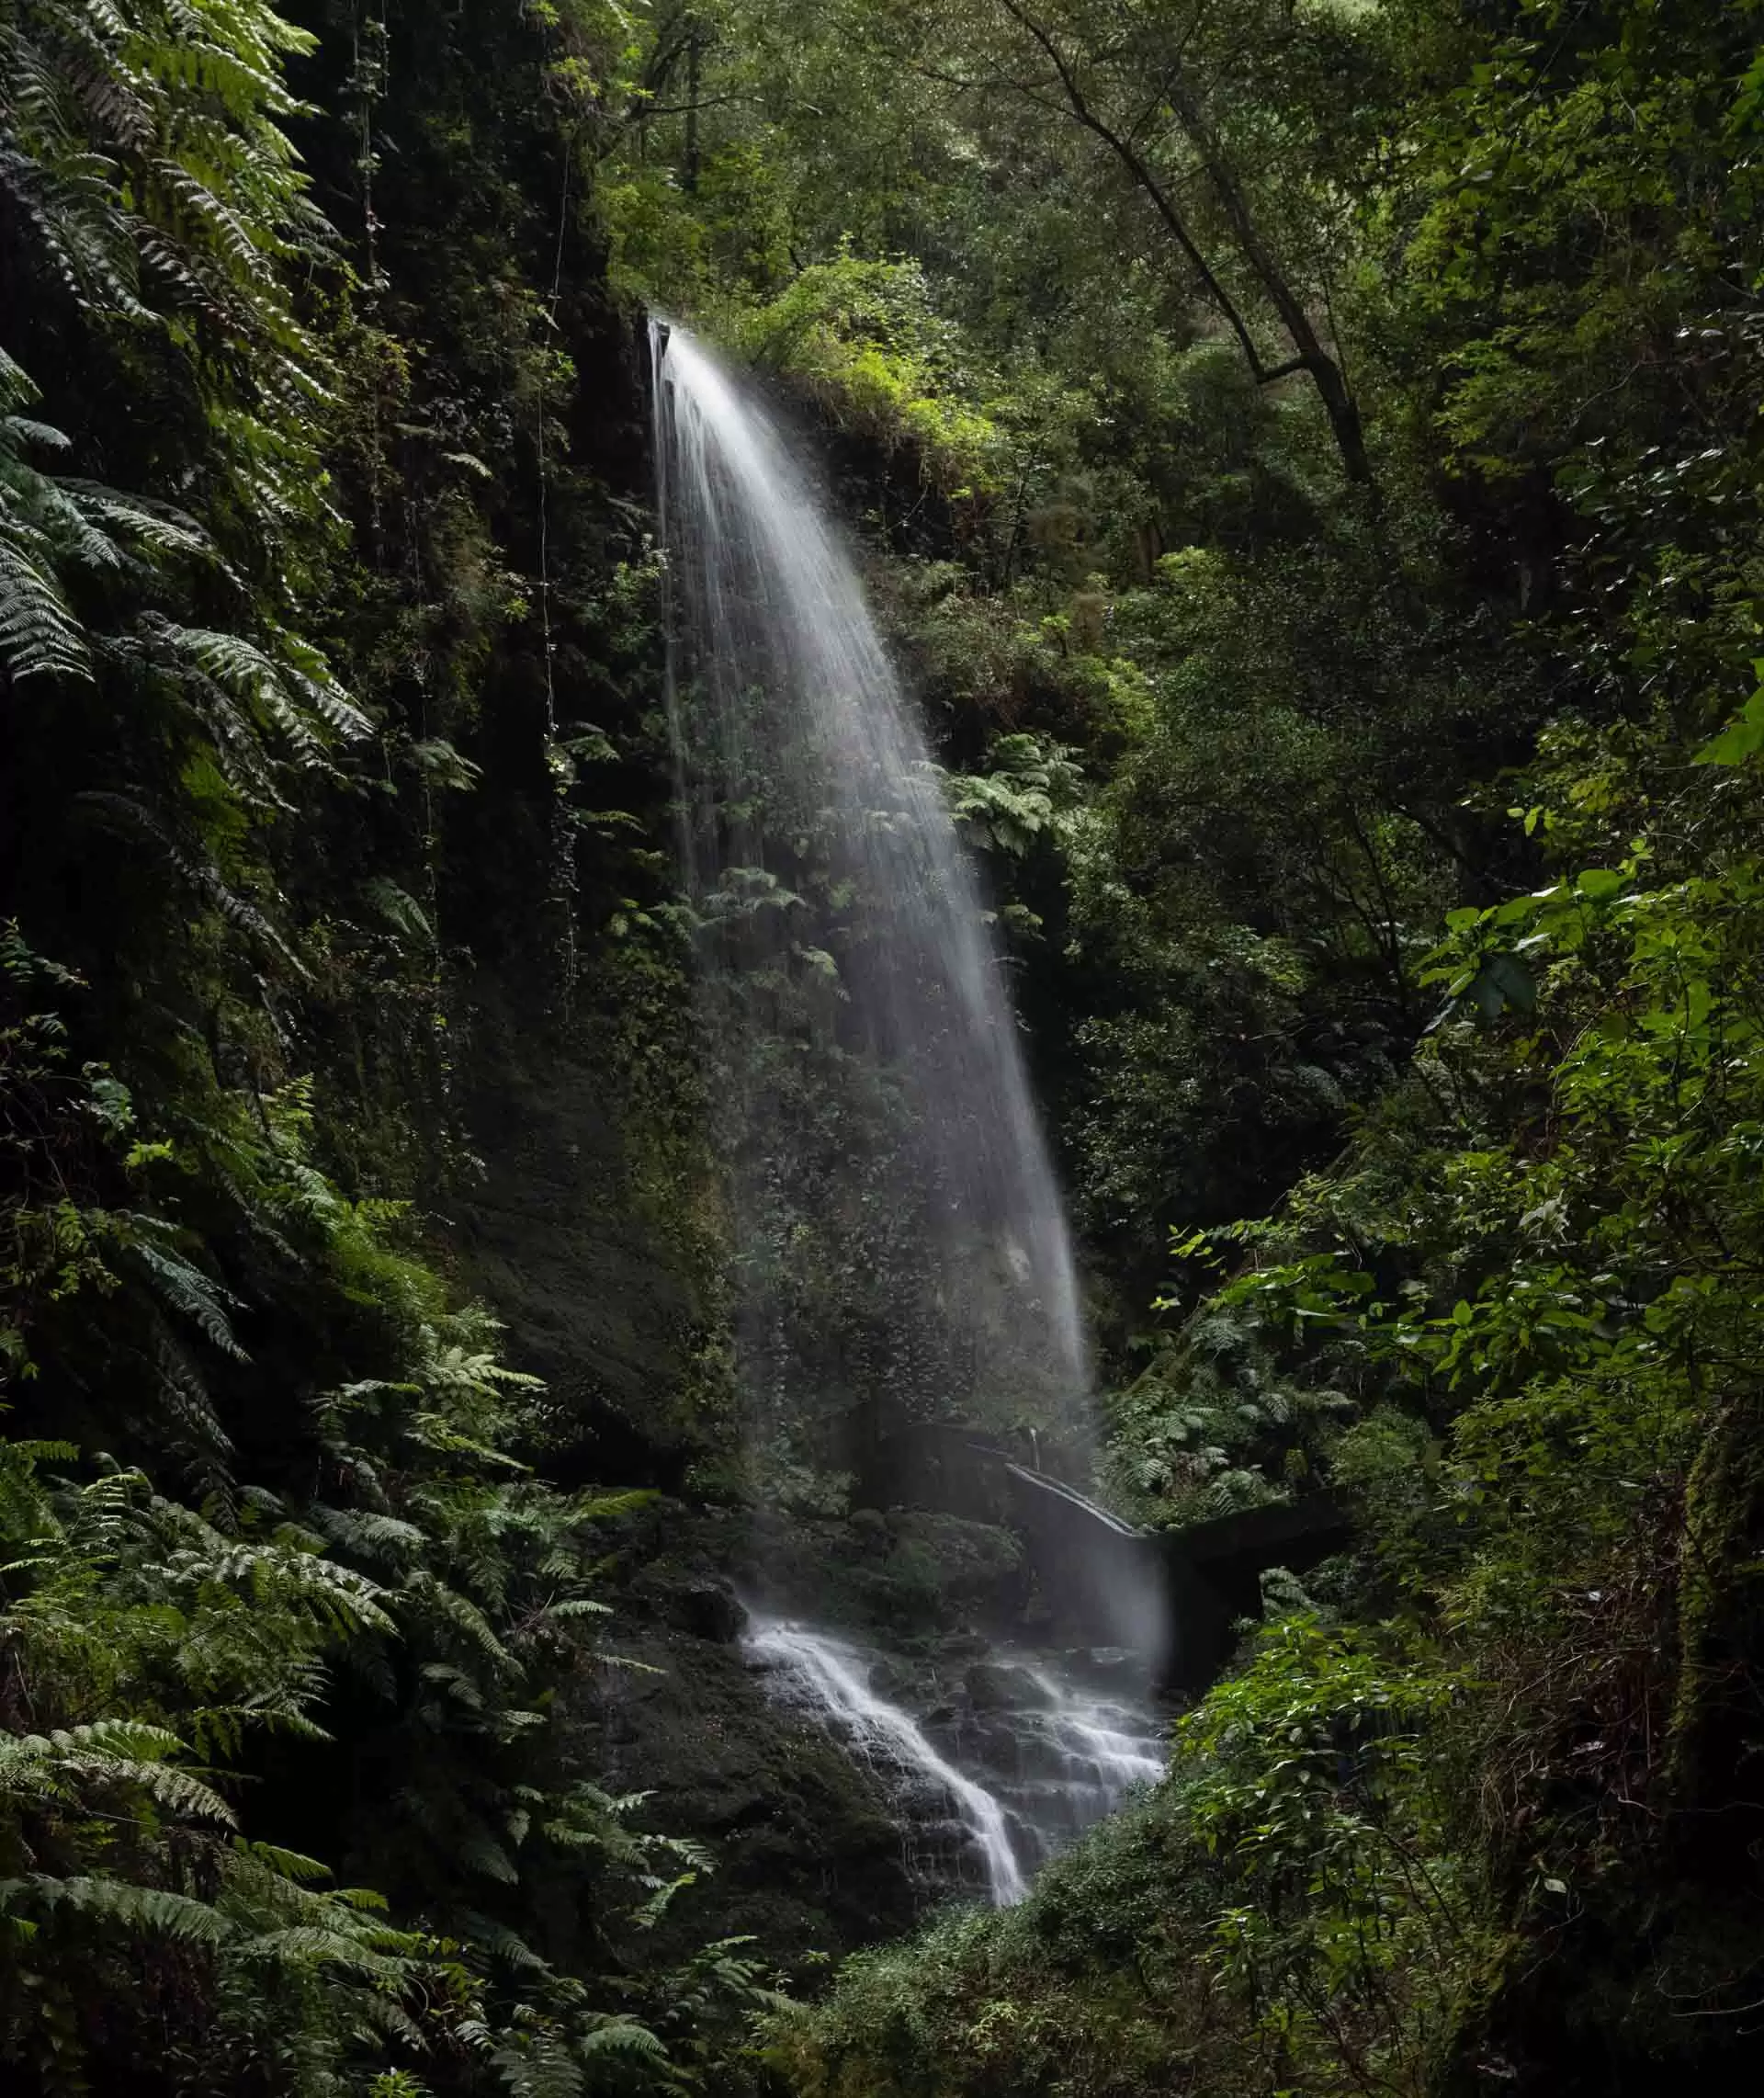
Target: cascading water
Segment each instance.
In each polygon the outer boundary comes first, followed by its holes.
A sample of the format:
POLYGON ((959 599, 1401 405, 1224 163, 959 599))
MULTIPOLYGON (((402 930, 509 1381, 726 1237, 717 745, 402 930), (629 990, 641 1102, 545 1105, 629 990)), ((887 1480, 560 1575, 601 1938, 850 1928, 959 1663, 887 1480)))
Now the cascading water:
POLYGON ((978 1671, 992 1694, 979 1709, 967 1696, 921 1718, 876 1689, 875 1677, 901 1672, 875 1650, 795 1622, 759 1616, 746 1634, 749 1654, 773 1679, 775 1695, 830 1726, 897 1802, 912 1869, 933 1888, 975 1885, 996 1906, 1010 1906, 1023 1897, 1035 1869, 1138 1787, 1158 1782, 1166 1767, 1161 1739, 1142 1706, 1057 1677, 1043 1664, 1001 1658, 978 1671), (996 1693, 1015 1676, 1024 1694, 1006 1703, 996 1693))
POLYGON ((695 340, 677 327, 660 338, 656 390, 662 527, 678 599, 673 704, 688 878, 698 916, 742 1272, 741 1382, 767 1430, 870 1404, 1002 1424, 1027 1418, 1074 1440, 1088 1429, 1089 1370, 1070 1244, 993 945, 929 754, 846 553, 770 419, 695 340))
POLYGON ((781 1673, 784 1696, 803 1693, 810 1707, 825 1714, 892 1794, 912 1784, 927 1786, 951 1806, 978 1854, 987 1893, 996 1906, 1009 1905, 1023 1898, 1027 1883, 1017 1858, 1004 1809, 993 1795, 940 1755, 911 1715, 874 1693, 868 1679, 874 1661, 849 1644, 795 1624, 761 1620, 749 1634, 750 1651, 781 1673))
MULTIPOLYGON (((911 1426, 941 1422, 1054 1447, 1081 1474, 1091 1428, 1089 1364, 1071 1247, 989 923, 925 743, 845 550, 771 417, 687 332, 658 323, 653 332, 659 506, 670 584, 669 699, 716 1136, 725 1162, 736 1297, 736 1374, 750 1449, 764 1483, 823 1481, 835 1501, 854 1479, 879 1478, 878 1448, 914 1448, 911 1426)), ((797 1703, 817 1708, 858 1752, 949 1802, 994 1900, 1013 1900, 1040 1856, 1118 1797, 1127 1771, 1093 1717, 1094 1741, 1045 1752, 1029 1783, 1068 1786, 1055 1811, 1011 1806, 975 1776, 961 1741, 945 1755, 913 1717, 873 1692, 855 1649, 821 1633, 773 1621, 752 1635, 753 1652, 797 1703)), ((1091 1594, 1087 1635, 1146 1648, 1154 1610, 1108 1567, 1090 1580, 1067 1554, 1056 1584, 1091 1594)), ((1031 1682, 1038 1726, 1053 1707, 1031 1682)))
POLYGON ((1043 1702, 1024 1701, 1017 1711, 1015 1767, 1005 1774, 998 1788, 1031 1837, 1037 1864, 1111 1810, 1134 1788, 1159 1782, 1168 1763, 1162 1741, 1140 1702, 1126 1695, 1099 1694, 1055 1678, 1045 1667, 1031 1664, 1024 1671, 1043 1702))

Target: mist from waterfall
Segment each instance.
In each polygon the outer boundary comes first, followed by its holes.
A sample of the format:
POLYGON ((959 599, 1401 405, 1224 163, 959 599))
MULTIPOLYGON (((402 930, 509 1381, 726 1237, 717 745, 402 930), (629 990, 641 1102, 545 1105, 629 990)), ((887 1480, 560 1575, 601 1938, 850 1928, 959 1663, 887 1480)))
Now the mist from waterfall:
POLYGON ((915 714, 878 632, 851 558, 769 414, 685 330, 656 328, 659 502, 674 602, 671 709, 681 784, 683 849, 695 909, 738 1270, 738 1378, 763 1440, 829 1423, 820 1454, 841 1455, 839 1423, 925 1416, 1037 1427, 1080 1447, 1089 1429, 1090 1373, 1071 1249, 994 942, 915 714))

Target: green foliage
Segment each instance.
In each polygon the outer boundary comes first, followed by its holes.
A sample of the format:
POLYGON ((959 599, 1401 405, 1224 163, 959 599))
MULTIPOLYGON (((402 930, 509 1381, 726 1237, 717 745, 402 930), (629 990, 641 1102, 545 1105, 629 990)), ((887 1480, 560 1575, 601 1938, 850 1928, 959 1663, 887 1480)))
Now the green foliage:
POLYGON ((1062 821, 1079 802, 1082 776, 1070 752, 1057 747, 1047 751, 1030 734, 996 738, 989 751, 989 768, 985 774, 954 778, 947 784, 952 813, 968 839, 981 850, 1001 852, 1021 859, 1035 847, 1036 842, 1059 832, 1062 821))
POLYGON ((1454 1808, 1442 1741, 1457 1693, 1449 1676, 1416 1668, 1398 1644, 1295 1616, 1268 1628, 1247 1668, 1182 1724, 1168 1782, 1045 1870, 1021 1909, 1005 1918, 967 1918, 942 1926, 917 1946, 850 1963, 825 2005, 773 2023, 775 2056, 811 2098, 888 2098, 1043 2088, 1074 2098, 1120 2098, 1158 2089, 1174 2061, 1206 2090, 1422 2091, 1445 2057, 1459 2013, 1498 1949, 1477 1924, 1474 1893, 1447 1848, 1454 1808))
MULTIPOLYGON (((0 2061, 22 2091, 741 2092, 773 2075, 822 2095, 1435 2091, 1476 2078, 1638 2091, 1733 2080, 1764 1961, 1746 1864, 1759 1837, 1758 1155, 1764 1140, 1758 334, 1758 9, 1669 0, 1329 6, 751 1, 276 16, 254 0, 15 0, 0 11, 0 1356, 12 1410, 0 1450, 0 2061), (621 279, 707 318, 820 420, 937 731, 952 810, 991 876, 1011 970, 1102 1284, 1117 1495, 1167 1526, 1332 1485, 1362 1533, 1182 1725, 1171 1781, 1044 1875, 1024 1908, 858 1960, 811 2013, 779 2009, 759 1945, 650 1957, 710 1865, 580 1767, 575 1728, 599 1664, 598 1525, 568 1399, 510 1369, 424 1239, 474 1184, 459 1093, 505 1036, 577 1058, 639 1214, 704 1286, 680 1440, 727 1445, 715 1206, 706 1195, 650 703, 659 561, 578 459, 624 354, 600 288, 602 234, 621 279)), ((821 1271, 789 1315, 824 1348, 828 1401, 881 1355, 929 1407, 949 1385, 915 1334, 867 1331, 860 1285, 821 1271)), ((1000 1539, 903 1514, 877 1578, 915 1616, 1009 1571, 1000 1539)), ((837 1006, 839 959, 790 943, 741 990, 797 1016, 837 1006)), ((827 1516, 850 1488, 778 1421, 763 1449, 776 1499, 827 1516)), ((789 916, 813 875, 745 868, 714 902, 728 928, 789 916)), ((853 1129, 819 1128, 812 1169, 855 1189, 853 1129)), ((865 1259, 911 1261, 899 1218, 865 1216, 865 1259)))
POLYGON ((834 420, 889 447, 907 443, 917 451, 924 476, 955 498, 966 501, 998 493, 1012 460, 1009 438, 981 408, 968 406, 983 381, 967 366, 959 332, 936 312, 923 270, 914 264, 863 262, 849 252, 799 273, 786 291, 743 321, 741 345, 762 364, 783 371, 834 420))
POLYGON ((1763 1954, 1735 1837, 1758 1829, 1758 1348, 1759 548, 1756 366, 1758 8, 1660 5, 1270 8, 978 4, 937 12, 855 0, 824 28, 756 2, 718 16, 702 142, 765 166, 767 237, 737 261, 724 220, 698 250, 724 309, 805 312, 804 391, 841 431, 840 466, 893 561, 882 586, 944 739, 954 805, 989 866, 1082 1218, 1111 1274, 1112 1485, 1146 1520, 1173 1525, 1328 1485, 1358 1512, 1356 1550, 1306 1581, 1340 1618, 1283 1620, 1184 1725, 1175 1776, 1157 1798, 1047 1873, 1017 1915, 960 1922, 847 1969, 825 2007, 778 2030, 786 2071, 808 2092, 1442 2090, 1481 2077, 1640 2091, 1740 2074, 1763 1954), (1008 435, 978 508, 852 450, 854 426, 887 452, 922 392, 1008 435), (938 321, 933 355, 878 300, 910 281, 938 321), (1153 1247, 1174 1254, 1149 1333, 1138 1316, 1153 1247), (778 222, 804 289, 779 291, 778 222))
MULTIPOLYGON (((360 163, 367 238, 352 255, 313 206, 336 161, 335 132, 288 78, 322 79, 338 48, 322 7, 313 34, 254 2, 24 0, 0 12, 0 682, 7 886, 0 940, 0 1533, 6 1570, 0 1734, 0 2067, 8 2089, 433 2092, 703 2091, 765 1990, 758 1966, 724 1946, 675 1979, 618 1952, 713 1866, 702 1849, 632 1825, 642 1800, 600 1790, 579 1765, 576 1707, 600 1669, 599 1525, 630 1501, 545 1482, 561 1423, 428 1247, 420 1207, 465 1163, 449 1037, 474 922, 449 893, 443 812, 507 757, 470 737, 492 649, 548 688, 537 750, 551 962, 605 936, 648 947, 650 1010, 679 1001, 677 959, 627 813, 594 780, 627 754, 582 714, 639 679, 654 568, 608 532, 585 474, 557 464, 571 366, 548 339, 566 284, 552 230, 542 271, 510 229, 447 266, 475 289, 487 255, 505 323, 428 366, 442 398, 411 399, 427 349, 392 337, 394 240, 374 214, 371 115, 360 163), (508 341, 537 456, 516 449, 493 493, 498 439, 462 411, 475 354, 503 379, 508 341), (554 505, 532 587, 496 534, 554 505), (388 515, 415 519, 437 471, 444 490, 389 566, 388 515)), ((500 26, 526 72, 582 96, 617 12, 569 6, 500 26)), ((349 92, 383 99, 388 75, 364 64, 349 92)), ((688 1176, 688 1134, 675 1126, 671 1185, 688 1176)), ((611 990, 606 1032, 641 1001, 611 990)), ((418 92, 409 136, 440 123, 418 92)), ((575 132, 548 112, 547 149, 575 132)))
MULTIPOLYGON (((469 1904, 472 1876, 523 1894, 550 1875, 599 1882, 641 1911, 709 1866, 698 1850, 623 1827, 631 1807, 561 1773, 548 1684, 581 1661, 598 1605, 584 1589, 594 1524, 617 1503, 541 1487, 508 1450, 526 1378, 496 1362, 483 1315, 449 1312, 439 1279, 387 1239, 397 1217, 344 1200, 301 1151, 309 1113, 300 1094, 271 1116, 284 1230, 302 1230, 340 1304, 367 1303, 384 1322, 392 1374, 358 1379, 316 1401, 312 1449, 320 1488, 293 1498, 226 1479, 204 1512, 155 1492, 141 1471, 108 1467, 88 1480, 47 1469, 76 1458, 71 1444, 0 1444, 0 1510, 7 1578, 8 1719, 0 1764, 12 2000, 6 2057, 71 2089, 87 2058, 107 2059, 130 2011, 112 1970, 130 1944, 201 1948, 168 2077, 200 2039, 203 2074, 230 2075, 271 2038, 289 2089, 329 2089, 339 2073, 368 2075, 386 2046, 448 2048, 451 2020, 505 2016, 482 1999, 514 1946, 525 2031, 565 2065, 606 2046, 591 1995, 469 1904), (327 1868, 287 1847, 238 1835, 239 1812, 217 1786, 269 1753, 322 1769, 338 1670, 372 1696, 401 1777, 360 1858, 426 1918, 424 1933, 377 1921, 384 1896, 308 1889, 327 1868)), ((62 1231, 82 1252, 37 1283, 62 1298, 116 1291, 126 1254, 156 1248, 150 1218, 114 1219, 102 1210, 72 1216, 62 1231)), ((202 1271, 167 1251, 150 1273, 214 1348, 241 1353, 202 1271)), ((634 2022, 669 2089, 682 2089, 660 2043, 634 2022)))

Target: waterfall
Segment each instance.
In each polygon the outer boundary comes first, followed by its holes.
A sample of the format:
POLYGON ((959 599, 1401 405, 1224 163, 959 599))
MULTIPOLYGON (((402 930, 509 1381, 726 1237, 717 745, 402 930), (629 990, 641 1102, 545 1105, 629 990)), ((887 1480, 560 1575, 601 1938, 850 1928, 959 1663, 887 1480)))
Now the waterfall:
MULTIPOLYGON (((1009 1906, 1023 1897, 1033 1870, 1121 1803, 1131 1791, 1161 1779, 1166 1762, 1161 1737, 1141 1706, 1061 1679, 1038 1662, 1012 1661, 1007 1651, 985 1669, 995 1684, 1021 1676, 1025 1695, 977 1711, 970 1699, 960 1716, 947 1704, 922 1718, 876 1689, 877 1671, 900 1672, 876 1651, 796 1622, 756 1616, 745 1635, 749 1653, 772 1676, 775 1696, 833 1732, 875 1775, 894 1802, 908 1840, 909 1860, 925 1884, 939 1891, 977 1882, 994 1906, 1009 1906)), ((933 1681, 925 1686, 933 1698, 948 1688, 933 1681)))
POLYGON ((1089 1367, 1071 1249, 994 943, 920 727, 879 634, 852 561, 771 417, 686 331, 657 327, 656 389, 661 518, 674 595, 671 712, 681 780, 683 849, 696 918, 740 1280, 739 1378, 762 1440, 826 1423, 820 1456, 853 1456, 844 1423, 936 1416, 1054 1435, 1075 1446, 1089 1434, 1089 1367))
MULTIPOLYGON (((724 1164, 734 1288, 735 1382, 760 1505, 755 1525, 798 1554, 791 1611, 803 1605, 799 1521, 805 1508, 833 1523, 862 1491, 876 1533, 882 1506, 911 1505, 1040 1537, 1039 1621, 1150 1655, 1157 1647, 1157 1597, 1100 1510, 1042 1474, 1046 1464, 1087 1479, 1091 1430, 1090 1367, 1071 1246, 989 921, 919 724, 846 550, 780 429, 757 399, 686 332, 653 328, 658 503, 669 588, 668 708, 715 1137, 724 1164), (1039 1511, 1026 1525, 1011 1501, 1011 1472, 1039 1511)), ((946 1676, 917 1717, 875 1686, 881 1658, 824 1630, 760 1617, 749 1644, 776 1695, 835 1731, 889 1789, 931 1882, 981 1883, 994 1903, 1018 1900, 1035 1866, 1162 1764, 1145 1708, 1085 1697, 1032 1668, 991 1672, 1016 1688, 1004 1706, 946 1676)), ((764 1564, 755 1575, 775 1602, 791 1582, 764 1564)))
POLYGON ((1139 1702, 1089 1691, 1057 1678, 1045 1668, 1030 1664, 1025 1672, 1045 1702, 1023 1707, 1016 1777, 1001 1788, 1035 1840, 1037 1863, 1057 1851, 1066 1842, 1112 1811, 1131 1790, 1160 1781, 1168 1766, 1164 1745, 1139 1702))

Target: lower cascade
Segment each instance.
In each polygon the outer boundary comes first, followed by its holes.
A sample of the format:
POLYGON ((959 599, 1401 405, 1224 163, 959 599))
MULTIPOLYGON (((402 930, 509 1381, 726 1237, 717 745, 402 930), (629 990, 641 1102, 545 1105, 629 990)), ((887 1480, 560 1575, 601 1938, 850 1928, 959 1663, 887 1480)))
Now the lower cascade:
MULTIPOLYGON (((996 1646, 953 1687, 930 1673, 918 1679, 925 1711, 918 1716, 905 1703, 916 1673, 911 1664, 796 1621, 759 1616, 751 1621, 745 1645, 775 1699, 832 1731, 878 1780, 900 1817, 910 1868, 928 1892, 971 1891, 1003 1908, 1023 1898, 1033 1871, 1082 1831, 1118 1807, 1136 1786, 1154 1783, 1165 1773, 1162 1743, 1142 1704, 1125 1692, 1086 1687, 1046 1660, 996 1646)), ((1132 1661, 1117 1651, 1102 1658, 1119 1670, 1132 1661)))

